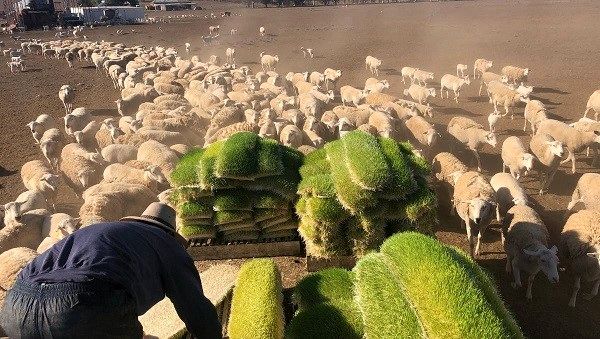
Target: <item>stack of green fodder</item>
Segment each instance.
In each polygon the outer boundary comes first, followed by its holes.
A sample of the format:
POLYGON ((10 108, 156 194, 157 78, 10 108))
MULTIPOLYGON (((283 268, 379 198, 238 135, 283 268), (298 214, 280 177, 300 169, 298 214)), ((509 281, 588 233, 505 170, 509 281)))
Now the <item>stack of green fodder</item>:
POLYGON ((205 239, 219 237, 226 241, 235 241, 280 238, 297 235, 297 223, 293 211, 293 205, 296 199, 296 187, 300 180, 299 169, 303 161, 303 155, 299 152, 279 144, 275 140, 261 138, 256 134, 248 132, 240 132, 225 140, 216 142, 204 149, 194 149, 182 157, 171 177, 171 182, 175 189, 172 202, 177 206, 179 231, 184 237, 195 239, 205 239))
POLYGON ((286 339, 376 338, 381 339, 412 338, 461 338, 468 339, 491 338, 523 338, 520 328, 504 305, 488 275, 469 257, 461 251, 445 245, 428 236, 413 232, 408 232, 394 235, 384 242, 379 253, 370 253, 358 261, 351 273, 342 269, 330 269, 311 274, 298 283, 293 294, 298 310, 286 329, 286 339))
POLYGON ((425 159, 414 154, 410 143, 400 143, 388 138, 378 138, 358 130, 349 133, 339 140, 328 143, 322 148, 308 154, 300 171, 302 179, 298 188, 299 199, 296 205, 296 211, 300 218, 299 230, 306 244, 308 254, 315 257, 327 257, 352 254, 360 256, 379 247, 387 235, 400 230, 412 229, 427 233, 431 231, 437 217, 437 200, 433 191, 429 188, 426 178, 430 171, 429 166, 425 159))

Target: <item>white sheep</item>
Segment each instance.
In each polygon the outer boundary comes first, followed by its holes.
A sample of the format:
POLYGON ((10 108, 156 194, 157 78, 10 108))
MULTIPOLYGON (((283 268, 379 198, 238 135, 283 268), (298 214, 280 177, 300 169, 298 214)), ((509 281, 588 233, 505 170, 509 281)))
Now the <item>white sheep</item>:
POLYGON ((75 108, 71 113, 65 115, 63 119, 64 121, 65 132, 69 135, 73 135, 74 131, 79 131, 89 124, 93 119, 89 111, 83 107, 75 108))
POLYGON ((524 189, 514 177, 508 173, 496 173, 490 180, 490 184, 493 188, 496 194, 497 203, 499 204, 500 215, 504 216, 511 207, 515 205, 529 205, 529 200, 524 189))
POLYGON ((429 147, 433 146, 439 137, 439 133, 436 131, 434 126, 428 122, 421 116, 413 116, 404 122, 407 130, 411 133, 414 138, 421 144, 429 147))
POLYGON ((187 42, 184 45, 185 47, 186 53, 190 54, 188 53, 190 53, 190 49, 191 45, 189 42, 187 42))
POLYGON ((44 156, 48 161, 49 164, 54 168, 58 168, 58 159, 60 155, 64 141, 63 136, 59 129, 55 128, 51 128, 44 132, 40 140, 40 148, 44 156))
POLYGON ((63 85, 60 89, 58 95, 65 109, 65 114, 70 114, 73 109, 73 103, 75 96, 75 92, 73 88, 69 85, 63 85))
POLYGON ((233 48, 227 48, 226 51, 226 62, 231 64, 235 64, 235 49, 233 48))
POLYGON ((260 60, 263 71, 275 71, 275 69, 279 61, 279 59, 278 55, 274 55, 274 56, 266 54, 263 53, 265 52, 261 52, 260 55, 260 60))
POLYGON ((149 204, 157 200, 157 195, 145 186, 141 185, 119 182, 114 183, 100 183, 89 188, 82 195, 84 202, 79 211, 82 228, 94 223, 112 221, 118 220, 127 216, 140 215, 149 204))
POLYGON ((592 210, 583 210, 571 215, 566 222, 561 234, 561 243, 564 247, 564 255, 567 259, 569 270, 575 277, 572 293, 569 302, 569 307, 575 307, 577 295, 581 285, 581 280, 594 282, 591 293, 584 296, 585 299, 590 299, 597 295, 600 284, 600 239, 598 235, 600 234, 600 212, 592 210))
POLYGON ((356 106, 360 105, 362 101, 363 101, 367 94, 364 90, 361 90, 348 85, 340 87, 340 93, 342 104, 345 106, 350 103, 354 104, 356 106))
POLYGON ((409 79, 411 84, 413 83, 414 79, 414 74, 417 69, 418 71, 418 68, 415 68, 406 66, 401 69, 402 81, 405 85, 405 78, 407 78, 409 79))
POLYGON ((522 86, 524 84, 523 83, 527 81, 527 78, 530 72, 530 68, 522 68, 514 66, 507 66, 503 67, 501 71, 503 75, 507 76, 508 80, 514 84, 517 84, 519 81, 522 86))
POLYGON ((527 123, 529 121, 532 131, 532 135, 536 133, 536 129, 541 121, 548 119, 545 106, 541 101, 537 100, 531 100, 525 105, 524 116, 524 124, 523 131, 526 131, 527 123))
POLYGON ((540 217, 530 206, 517 205, 508 210, 507 220, 510 220, 508 230, 502 232, 503 246, 507 255, 506 270, 512 273, 514 277, 513 288, 522 287, 520 271, 524 271, 529 274, 527 282, 526 298, 532 300, 532 286, 535 278, 538 272, 542 271, 551 283, 556 283, 559 281, 557 248, 555 245, 548 249, 549 234, 547 229, 540 217))
POLYGON ((464 64, 457 64, 456 69, 456 74, 457 78, 459 76, 463 78, 469 77, 468 76, 468 66, 464 64), (465 76, 465 73, 467 73, 467 76, 465 76))
POLYGON ((432 172, 438 181, 447 183, 449 186, 454 187, 457 181, 460 176, 468 171, 468 167, 463 163, 455 156, 451 153, 447 152, 441 152, 434 157, 432 161, 432 172))
POLYGON ((317 86, 321 87, 324 84, 325 80, 325 74, 321 73, 315 71, 315 72, 310 73, 308 81, 314 85, 317 86))
POLYGON ((389 138, 394 136, 396 131, 394 125, 395 127, 395 121, 389 114, 382 112, 378 111, 374 111, 369 117, 368 124, 376 129, 377 134, 380 136, 389 138))
POLYGON ((337 82, 341 76, 343 71, 339 70, 335 70, 330 68, 328 68, 324 70, 323 75, 324 73, 326 78, 325 80, 326 90, 333 90, 336 88, 337 82))
POLYGON ((571 161, 572 163, 572 173, 575 173, 576 169, 576 158, 575 154, 595 144, 600 144, 600 136, 594 132, 582 132, 577 130, 562 122, 551 119, 541 121, 538 127, 537 133, 545 133, 557 140, 562 142, 566 147, 569 154, 567 158, 560 163, 562 164, 571 161))
POLYGON ((497 141, 496 135, 492 132, 486 131, 483 126, 468 118, 464 117, 453 117, 448 124, 447 129, 450 135, 469 148, 474 154, 477 161, 478 171, 481 171, 481 163, 478 151, 479 148, 486 144, 496 147, 497 141))
POLYGON ((427 86, 427 81, 432 80, 433 80, 434 76, 434 73, 426 71, 420 69, 416 69, 413 74, 413 80, 417 83, 423 86, 427 86))
POLYGON ((590 95, 590 96, 586 105, 586 109, 584 113, 583 117, 587 117, 588 111, 593 110, 595 114, 595 120, 599 120, 598 119, 600 112, 600 89, 595 91, 590 95))
POLYGON ((568 211, 583 209, 600 211, 600 187, 599 182, 600 178, 600 174, 596 173, 584 173, 579 179, 575 188, 572 194, 571 199, 567 207, 568 211))
POLYGON ((306 58, 308 54, 308 57, 312 59, 314 58, 314 50, 312 48, 308 48, 300 47, 300 51, 301 50, 303 54, 303 58, 306 58))
POLYGON ((384 91, 385 90, 390 88, 390 85, 388 81, 384 79, 385 80, 379 80, 375 78, 369 78, 365 81, 365 85, 364 90, 368 92, 369 93, 380 93, 384 91))
POLYGON ((141 144, 138 149, 137 160, 147 162, 159 166, 163 174, 167 176, 170 176, 179 160, 175 152, 165 145, 153 140, 149 140, 141 144))
POLYGON ((377 76, 379 76, 379 67, 381 66, 382 62, 382 61, 372 56, 367 56, 365 59, 365 67, 368 71, 369 69, 372 75, 373 74, 377 76))
POLYGON ((72 143, 67 145, 62 149, 59 169, 64 175, 64 179, 68 186, 72 188, 76 195, 80 195, 84 190, 100 181, 102 174, 102 167, 104 164, 101 154, 93 152, 88 152, 78 144, 72 143))
MULTIPOLYGON (((490 97, 490 101, 494 106, 494 111, 498 113, 498 105, 505 107, 505 112, 504 116, 508 115, 509 111, 509 107, 514 107, 520 102, 525 102, 525 103, 529 100, 525 94, 519 89, 514 90, 502 83, 497 81, 493 81, 488 84, 487 89, 488 93, 490 97)), ((511 119, 514 119, 514 114, 511 114, 511 119)))
MULTIPOLYGON (((21 270, 29 264, 38 254, 35 250, 25 247, 15 247, 0 254, 0 302, 4 303, 4 294, 11 289, 16 281, 21 270)), ((3 334, 1 326, 0 328, 0 334, 3 334)))
POLYGON ((74 232, 78 229, 79 218, 73 218, 69 215, 64 213, 56 213, 45 217, 42 227, 42 235, 43 239, 38 246, 36 251, 39 253, 43 253, 63 238, 74 232))
POLYGON ((454 188, 453 201, 453 208, 455 209, 465 226, 469 243, 470 252, 471 256, 480 255, 481 241, 483 234, 494 217, 494 210, 495 208, 496 219, 500 222, 500 216, 494 190, 484 177, 480 173, 471 171, 465 173, 459 177, 454 188), (477 243, 474 249, 472 234, 472 226, 478 226, 477 243))
POLYGON ((473 68, 473 79, 477 78, 477 75, 486 72, 492 67, 493 67, 493 61, 485 60, 487 59, 481 59, 481 58, 475 60, 473 68))
POLYGON ((137 158, 137 147, 132 145, 122 144, 112 144, 102 148, 101 153, 104 160, 107 164, 120 163, 125 163, 126 161, 133 160, 137 158))
POLYGON ((510 174, 518 180, 522 176, 527 175, 533 166, 534 156, 527 152, 523 144, 519 138, 515 136, 510 136, 503 141, 501 152, 501 156, 503 163, 503 172, 507 169, 509 170, 510 174))
POLYGON ((149 166, 143 170, 127 166, 119 163, 108 165, 104 170, 103 175, 103 182, 109 183, 114 182, 119 182, 142 185, 146 186, 154 192, 158 193, 168 188, 168 183, 166 178, 158 166, 154 165, 149 166))
POLYGON ((461 88, 466 85, 470 85, 470 80, 468 76, 465 78, 460 78, 456 76, 450 74, 446 74, 441 78, 440 85, 440 97, 443 98, 444 89, 446 89, 447 98, 449 98, 449 91, 451 90, 454 92, 455 100, 458 104, 458 96, 459 98, 461 88))
POLYGON ((30 211, 41 209, 46 210, 48 206, 44 195, 42 192, 35 190, 27 190, 19 195, 14 201, 9 202, 4 205, 4 224, 8 225, 21 219, 22 215, 30 211))
POLYGON ((33 160, 24 164, 21 168, 21 176, 24 186, 28 190, 41 192, 45 197, 47 204, 55 208, 55 202, 58 186, 60 182, 60 177, 52 172, 52 168, 44 163, 43 161, 37 160, 33 160))
POLYGON ((480 87, 479 88, 478 95, 481 96, 482 89, 484 84, 487 86, 490 82, 494 81, 503 83, 507 83, 508 82, 508 78, 504 75, 500 75, 492 72, 483 72, 481 75, 480 87))
POLYGON ((428 97, 435 97, 436 93, 435 88, 429 88, 421 86, 417 84, 412 84, 409 88, 404 90, 404 95, 409 96, 420 104, 428 104, 428 97))
POLYGON ((260 36, 265 36, 266 34, 266 28, 263 26, 262 25, 259 29, 260 36))
POLYGON ((280 142, 284 145, 288 147, 297 148, 301 146, 303 141, 303 133, 296 125, 289 124, 284 127, 281 131, 279 138, 280 142))
POLYGON ((495 126, 502 116, 503 115, 499 112, 493 112, 489 114, 487 118, 489 126, 489 131, 491 132, 495 132, 495 126))
POLYGON ((57 127, 55 121, 53 117, 47 114, 40 114, 35 120, 28 123, 27 125, 29 128, 35 141, 39 144, 42 136, 46 130, 57 127))
POLYGON ((77 143, 81 145, 85 148, 89 150, 95 150, 99 148, 96 138, 96 135, 102 126, 102 124, 93 120, 87 124, 84 128, 78 131, 73 132, 73 135, 77 143))
POLYGON ((533 136, 530 141, 530 149, 532 153, 539 160, 536 164, 539 175, 540 189, 538 194, 543 195, 547 191, 560 164, 560 161, 565 151, 564 144, 561 142, 544 133, 538 133, 533 136))
POLYGON ((13 248, 20 247, 25 247, 33 249, 37 248, 42 240, 42 226, 45 219, 49 214, 47 210, 43 209, 35 209, 22 214, 18 220, 14 220, 9 224, 0 230, 0 253, 13 248))

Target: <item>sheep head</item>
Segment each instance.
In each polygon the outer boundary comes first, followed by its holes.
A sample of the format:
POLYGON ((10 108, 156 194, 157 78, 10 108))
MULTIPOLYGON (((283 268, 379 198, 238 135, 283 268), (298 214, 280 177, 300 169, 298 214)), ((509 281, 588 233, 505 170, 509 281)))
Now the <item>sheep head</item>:
POLYGON ((439 133, 434 129, 430 129, 424 132, 423 131, 424 137, 425 141, 426 139, 426 144, 429 146, 431 146, 436 142, 439 137, 439 133))
POLYGON ((545 245, 540 245, 540 247, 534 251, 531 251, 527 249, 522 250, 524 254, 532 258, 539 264, 542 271, 547 277, 551 283, 557 283, 559 280, 558 266, 559 260, 557 254, 558 250, 556 246, 552 246, 549 250, 545 245))
POLYGON ((40 180, 44 186, 44 187, 48 188, 52 191, 56 191, 58 187, 60 181, 60 177, 57 175, 49 173, 45 173, 40 179, 40 180))
POLYGON ((547 141, 546 144, 553 155, 560 158, 563 156, 565 149, 564 150, 564 145, 562 142, 558 141, 547 141))
POLYGON ((435 88, 429 88, 428 91, 428 95, 432 97, 436 97, 436 92, 435 88))
POLYGON ((468 217, 476 224, 480 224, 489 220, 491 220, 493 211, 492 212, 493 203, 486 200, 478 197, 473 199, 468 202, 468 217))
POLYGON ((491 132, 485 135, 485 142, 492 146, 492 147, 496 147, 497 143, 497 139, 495 133, 491 132))
POLYGON ((527 174, 532 169, 534 160, 534 156, 532 154, 528 153, 524 153, 521 158, 521 164, 520 164, 524 169, 525 167, 525 174, 527 174))
POLYGON ((156 181, 157 183, 162 185, 167 183, 167 179, 162 172, 162 171, 159 166, 153 165, 149 165, 144 171, 144 177, 150 180, 156 181))
POLYGON ((73 233, 78 229, 78 225, 81 220, 80 218, 74 218, 68 217, 70 218, 65 218, 64 220, 60 221, 57 227, 61 232, 62 237, 73 233))

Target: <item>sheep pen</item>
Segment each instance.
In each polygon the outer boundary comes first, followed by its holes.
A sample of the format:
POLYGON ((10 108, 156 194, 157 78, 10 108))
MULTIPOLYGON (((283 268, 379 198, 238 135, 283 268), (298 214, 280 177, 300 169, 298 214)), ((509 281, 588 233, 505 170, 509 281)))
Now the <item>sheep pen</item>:
MULTIPOLYGON (((388 80, 390 87, 383 92, 400 99, 407 86, 401 82, 400 69, 407 65, 433 72, 436 78, 427 85, 437 89, 440 76, 446 73, 454 74, 456 63, 469 65, 466 74, 472 74, 473 61, 481 57, 494 62, 489 71, 499 74, 505 65, 517 65, 532 69, 527 85, 534 85, 533 99, 543 102, 550 118, 571 123, 582 117, 590 94, 596 91, 600 71, 594 66, 597 29, 593 16, 600 5, 590 1, 567 4, 555 3, 551 9, 541 0, 532 0, 528 8, 519 3, 488 3, 468 2, 404 4, 257 10, 236 8, 232 17, 205 19, 213 10, 198 11, 195 18, 174 18, 191 12, 147 12, 149 16, 165 22, 133 26, 136 32, 119 35, 114 33, 119 27, 100 27, 82 32, 91 41, 113 41, 129 47, 162 45, 165 49, 173 46, 184 60, 196 55, 203 63, 216 54, 225 62, 225 48, 235 48, 235 66, 249 66, 252 75, 260 71, 258 56, 263 52, 280 57, 276 70, 282 77, 288 72, 323 72, 328 68, 342 72, 334 87, 327 83, 322 91, 334 88, 335 98, 323 113, 339 104, 339 88, 348 85, 361 89, 371 74, 364 69, 364 58, 369 54, 383 60, 378 78, 388 80), (205 47, 197 33, 208 34, 208 26, 221 26, 220 36, 205 47), (318 51, 313 59, 302 58, 301 45, 318 51), (527 28, 527 34, 517 34, 506 26, 527 28), (263 24, 267 34, 260 38, 258 28, 263 24), (185 53, 184 42, 191 42, 189 55, 185 53), (229 35, 230 29, 237 29, 237 35, 229 35), (549 29, 530 29, 543 26, 549 29)), ((0 109, 3 119, 1 142, 3 150, 0 166, 0 192, 4 203, 14 200, 24 189, 18 169, 28 161, 41 160, 39 148, 25 126, 43 113, 53 116, 61 132, 65 109, 57 94, 62 85, 70 84, 75 90, 74 108, 84 106, 92 109, 92 115, 101 121, 106 118, 120 119, 114 101, 122 97, 114 88, 110 78, 94 70, 92 62, 75 60, 73 69, 63 59, 47 59, 35 54, 27 54, 27 71, 12 75, 4 62, 0 68, 0 88, 4 100, 0 109)), ((599 332, 597 298, 590 301, 578 297, 576 312, 564 312, 571 288, 569 283, 553 285, 537 281, 534 293, 543 297, 534 304, 522 305, 523 293, 513 290, 504 269, 504 255, 497 225, 488 230, 484 253, 476 261, 492 274, 503 298, 528 337, 533 333, 548 336, 589 336, 599 332), (547 300, 545 296, 556 296, 556 300, 547 300)), ((525 178, 524 187, 549 231, 551 244, 556 243, 564 223, 561 219, 579 177, 586 172, 598 172, 598 167, 584 151, 577 155, 577 174, 571 174, 568 165, 559 165, 548 194, 539 196, 540 180, 535 163, 532 176, 525 178)), ((493 110, 486 97, 477 95, 480 78, 461 90, 460 103, 430 97, 435 116, 424 118, 442 133, 435 148, 414 144, 430 161, 433 154, 450 151, 448 145, 452 140, 443 131, 453 116, 466 116, 488 128, 487 115, 493 110)), ((434 234, 444 242, 468 249, 468 245, 456 217, 449 216, 445 207, 439 209, 440 225, 434 234)), ((522 133, 524 103, 510 108, 515 114, 514 122, 502 117, 497 123, 498 147, 510 135, 517 135, 528 149, 530 137, 522 133)), ((57 192, 56 210, 77 217, 81 201, 62 182, 57 192)), ((488 178, 501 171, 500 148, 486 147, 480 153, 484 175, 488 178)), ((20 37, 55 41, 54 32, 18 32, 20 37)), ((294 269, 297 265, 291 260, 285 263, 278 262, 284 277, 305 274, 294 269)), ((465 150, 452 152, 473 170, 472 154, 465 150)), ((202 81, 205 75, 197 70, 190 70, 190 88, 202 81)), ((221 78, 217 72, 208 85, 218 97, 221 78)), ((259 115, 269 104, 267 98, 260 98, 255 109, 259 115)), ((209 119, 212 113, 195 107, 192 113, 208 113, 198 119, 209 119)), ((7 34, 3 49, 16 47, 7 34)), ((299 123, 303 146, 308 146, 303 126, 299 123)), ((441 205, 447 204, 447 196, 436 191, 441 205)), ((569 273, 560 271, 562 281, 568 281, 569 273)), ((141 74, 145 83, 150 84, 152 79, 141 74)), ((395 121, 396 131, 400 131, 401 121, 395 121)), ((275 130, 285 127, 274 121, 275 130)), ((594 111, 590 110, 587 117, 594 118, 594 111)), ((333 121, 330 130, 336 132, 333 121)))

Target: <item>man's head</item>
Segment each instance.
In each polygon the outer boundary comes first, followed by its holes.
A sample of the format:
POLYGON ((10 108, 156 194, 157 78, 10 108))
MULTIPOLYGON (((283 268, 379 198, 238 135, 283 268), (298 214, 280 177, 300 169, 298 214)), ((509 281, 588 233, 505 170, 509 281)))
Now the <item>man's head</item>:
POLYGON ((166 204, 158 202, 153 202, 144 211, 140 217, 132 216, 120 219, 126 221, 138 221, 157 227, 174 236, 176 240, 186 248, 189 246, 189 242, 176 231, 176 213, 174 209, 166 204))

